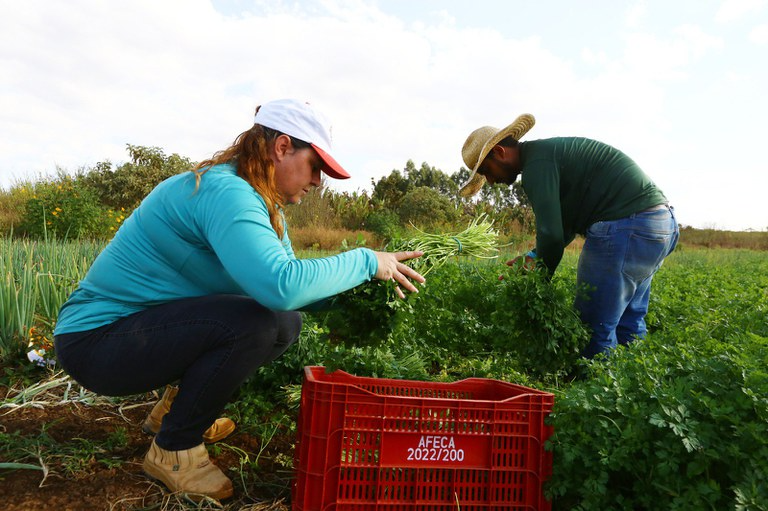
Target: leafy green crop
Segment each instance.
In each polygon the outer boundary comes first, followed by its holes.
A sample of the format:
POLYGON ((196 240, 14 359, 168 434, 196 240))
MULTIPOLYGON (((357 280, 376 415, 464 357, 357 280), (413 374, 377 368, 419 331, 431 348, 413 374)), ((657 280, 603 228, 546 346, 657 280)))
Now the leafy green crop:
POLYGON ((496 332, 496 347, 509 349, 515 353, 523 366, 541 377, 553 374, 566 374, 573 371, 590 336, 587 328, 581 321, 576 310, 572 307, 573 293, 571 283, 556 277, 549 281, 543 268, 532 271, 509 268, 500 281, 496 295, 497 308, 490 317, 496 332))
POLYGON ((661 336, 620 350, 603 362, 594 362, 590 379, 557 396, 552 417, 556 432, 551 443, 555 453, 554 473, 549 491, 561 502, 574 504, 573 509, 655 509, 678 510, 701 509, 768 509, 768 371, 768 339, 749 334, 730 338, 724 342, 711 339, 692 343, 667 344, 661 336))
MULTIPOLYGON (((768 510, 768 258, 763 251, 720 250, 716 251, 675 251, 654 278, 648 317, 649 338, 587 363, 577 356, 589 335, 572 309, 575 287, 576 254, 569 251, 551 282, 535 271, 515 271, 499 261, 467 261, 452 257, 430 272, 427 284, 405 300, 395 299, 391 284, 359 291, 368 295, 329 314, 305 314, 301 338, 282 357, 256 371, 227 411, 238 419, 239 427, 265 437, 295 431, 291 420, 296 410, 285 389, 297 389, 305 365, 321 365, 361 376, 452 381, 472 376, 495 378, 555 392, 555 409, 549 420, 555 433, 547 447, 553 451, 554 467, 547 488, 555 509, 661 509, 768 510), (583 366, 585 379, 569 382, 560 376, 583 366), (372 305, 386 309, 386 314, 370 315, 372 305)), ((2 295, 0 334, 7 354, 17 354, 29 338, 30 318, 50 314, 98 251, 99 245, 4 242, 2 259, 8 289, 2 295)), ((111 463, 121 439, 104 440, 93 446, 73 442, 65 449, 41 435, 29 444, 9 433, 0 437, 2 461, 20 468, 38 468, 38 449, 46 456, 64 456, 76 473, 78 460, 94 454, 101 463, 111 463)))

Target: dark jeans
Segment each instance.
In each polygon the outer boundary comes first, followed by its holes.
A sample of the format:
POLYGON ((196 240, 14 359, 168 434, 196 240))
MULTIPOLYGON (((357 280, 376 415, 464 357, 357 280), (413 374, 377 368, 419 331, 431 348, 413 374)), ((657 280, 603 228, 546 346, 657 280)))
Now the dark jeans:
POLYGON ((184 450, 200 444, 204 432, 217 418, 234 392, 257 368, 276 359, 298 338, 301 330, 301 315, 297 312, 278 312, 267 309, 251 298, 235 295, 211 295, 180 300, 156 306, 93 330, 55 336, 55 350, 61 367, 74 379, 90 391, 109 396, 120 396, 148 392, 178 381, 179 391, 156 439, 157 446, 169 450, 184 450))

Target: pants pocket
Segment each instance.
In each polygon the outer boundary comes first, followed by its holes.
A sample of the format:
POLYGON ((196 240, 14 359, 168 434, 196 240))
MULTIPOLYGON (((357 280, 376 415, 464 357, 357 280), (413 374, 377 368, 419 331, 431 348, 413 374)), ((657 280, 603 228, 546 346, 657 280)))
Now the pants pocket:
POLYGON ((668 247, 672 237, 672 234, 651 237, 634 233, 630 235, 628 242, 628 248, 622 269, 623 274, 635 282, 640 282, 652 276, 658 269, 661 265, 668 251, 668 247))

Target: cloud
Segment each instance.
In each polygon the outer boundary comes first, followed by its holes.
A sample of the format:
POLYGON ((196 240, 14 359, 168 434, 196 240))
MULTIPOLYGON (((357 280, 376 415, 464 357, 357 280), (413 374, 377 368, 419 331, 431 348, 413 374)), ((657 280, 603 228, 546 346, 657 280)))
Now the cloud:
POLYGON ((749 39, 756 44, 760 45, 764 45, 768 44, 768 24, 763 24, 756 27, 750 31, 749 39))
POLYGON ((768 2, 765 0, 726 0, 722 2, 715 16, 715 21, 722 23, 727 23, 743 19, 748 15, 752 13, 761 11, 765 7, 768 2))
POLYGON ((631 5, 627 10, 625 14, 625 23, 628 28, 638 28, 647 20, 649 12, 648 11, 648 6, 646 1, 640 1, 631 5))
MULTIPOLYGON (((717 106, 727 72, 712 65, 728 49, 722 36, 687 12, 675 17, 666 4, 642 1, 627 12, 626 23, 608 34, 587 26, 578 42, 554 40, 551 31, 470 25, 451 2, 412 20, 384 13, 374 1, 352 0, 259 1, 151 0, 111 3, 95 0, 45 3, 0 1, 0 67, 0 185, 8 185, 11 175, 54 171, 56 164, 70 170, 107 159, 117 163, 127 159, 126 144, 156 146, 198 161, 225 147, 250 125, 256 104, 282 96, 309 99, 334 121, 335 156, 356 177, 331 184, 337 190, 357 190, 413 159, 418 167, 423 161, 452 174, 463 165, 459 152, 468 132, 482 125, 504 126, 522 112, 534 113, 538 121, 528 138, 578 134, 601 139, 625 150, 677 198, 690 193, 692 179, 716 174, 696 137, 702 114, 685 106, 699 104, 717 106), (665 29, 651 26, 656 10, 665 11, 665 29), (701 69, 713 73, 716 79, 702 78, 701 69)), ((759 90, 764 84, 762 77, 743 75, 739 91, 759 90)), ((737 13, 739 5, 757 9, 761 4, 724 3, 721 13, 737 13)), ((754 166, 754 158, 732 165, 745 173, 754 166)), ((764 29, 756 29, 751 36, 756 43, 765 39, 764 29)))
MULTIPOLYGON (((43 10, 30 2, 2 25, 7 42, 14 41, 17 51, 3 55, 15 80, 3 89, 4 114, 0 134, 22 130, 28 138, 48 141, 37 153, 29 147, 3 147, 18 165, 31 165, 36 171, 57 163, 70 168, 105 159, 119 160, 125 157, 125 144, 152 145, 199 160, 224 146, 249 125, 255 104, 272 98, 290 96, 306 98, 325 108, 334 122, 338 151, 360 168, 369 160, 400 161, 424 159, 450 173, 459 169, 462 140, 475 125, 507 122, 522 110, 552 111, 558 106, 561 87, 588 88, 577 83, 569 64, 542 48, 538 39, 511 39, 493 30, 456 28, 447 16, 410 26, 364 2, 322 2, 314 10, 296 10, 293 4, 272 5, 272 11, 225 16, 213 11, 208 2, 133 2, 108 9, 102 2, 84 0, 43 10)), ((369 186, 371 169, 346 185, 369 186)), ((378 169, 379 176, 392 169, 378 169)))

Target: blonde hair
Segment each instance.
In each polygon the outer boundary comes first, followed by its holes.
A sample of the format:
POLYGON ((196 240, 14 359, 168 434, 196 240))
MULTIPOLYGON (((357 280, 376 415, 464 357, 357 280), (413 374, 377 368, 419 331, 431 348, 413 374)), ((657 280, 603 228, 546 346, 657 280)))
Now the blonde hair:
POLYGON ((239 176, 251 185, 266 203, 271 225, 281 240, 285 229, 282 212, 284 205, 276 185, 274 164, 269 155, 269 151, 274 144, 275 139, 282 133, 255 124, 252 128, 240 134, 231 146, 216 153, 210 158, 198 163, 193 170, 196 177, 195 191, 199 188, 202 176, 214 165, 229 163, 234 165, 239 176))

